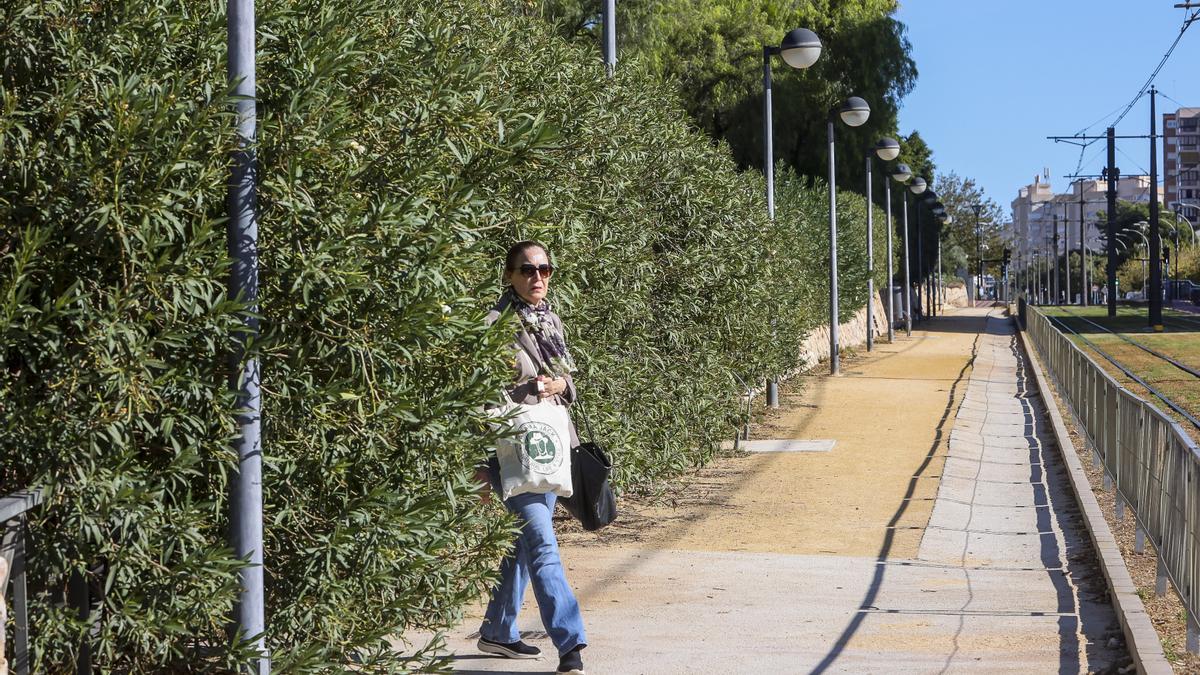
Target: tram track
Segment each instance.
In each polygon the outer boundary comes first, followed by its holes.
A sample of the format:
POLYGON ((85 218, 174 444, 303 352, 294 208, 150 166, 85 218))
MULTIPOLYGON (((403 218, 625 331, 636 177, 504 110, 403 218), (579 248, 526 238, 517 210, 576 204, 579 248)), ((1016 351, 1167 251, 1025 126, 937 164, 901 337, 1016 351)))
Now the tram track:
MULTIPOLYGON (((1161 401, 1195 428, 1200 431, 1200 420, 1134 372, 1096 344, 1086 336, 1077 331, 1060 317, 1046 314, 1047 318, 1061 331, 1075 336, 1096 353, 1103 357, 1126 376, 1161 401)), ((1200 373, 1169 358, 1147 347, 1140 346, 1155 355, 1169 361, 1194 377, 1200 378, 1200 373)), ((1118 337, 1124 337, 1113 331, 1072 313, 1066 309, 1067 314, 1077 319, 1082 319, 1118 337)))
POLYGON ((1071 317, 1089 324, 1099 329, 1115 336, 1127 343, 1132 345, 1164 361, 1192 376, 1200 379, 1200 370, 1191 367, 1165 354, 1129 337, 1123 333, 1115 331, 1086 317, 1076 314, 1066 307, 1058 308, 1071 317))

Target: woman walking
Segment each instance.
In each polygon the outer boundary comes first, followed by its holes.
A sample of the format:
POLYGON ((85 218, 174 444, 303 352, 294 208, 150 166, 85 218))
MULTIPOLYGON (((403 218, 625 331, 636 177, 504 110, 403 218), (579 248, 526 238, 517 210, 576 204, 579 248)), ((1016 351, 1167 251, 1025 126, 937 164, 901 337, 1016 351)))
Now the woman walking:
MULTIPOLYGON (((561 657, 557 674, 584 675, 580 652, 587 644, 579 605, 566 579, 551 519, 556 499, 554 492, 517 494, 504 501, 505 507, 517 516, 522 527, 513 551, 501 564, 501 579, 492 592, 477 645, 482 652, 510 658, 539 658, 540 650, 521 641, 516 622, 527 584, 531 582, 543 624, 561 657)), ((522 241, 512 246, 506 255, 504 276, 505 292, 486 319, 494 323, 506 309, 517 315, 520 326, 513 345, 517 361, 515 383, 508 390, 513 403, 533 405, 546 400, 567 407, 577 398, 571 374, 575 366, 565 342, 562 321, 552 310, 546 298, 554 268, 544 247, 533 241, 522 241)), ((485 479, 498 491, 500 482, 499 462, 492 456, 485 479)), ((580 442, 573 424, 569 427, 572 448, 580 442)))

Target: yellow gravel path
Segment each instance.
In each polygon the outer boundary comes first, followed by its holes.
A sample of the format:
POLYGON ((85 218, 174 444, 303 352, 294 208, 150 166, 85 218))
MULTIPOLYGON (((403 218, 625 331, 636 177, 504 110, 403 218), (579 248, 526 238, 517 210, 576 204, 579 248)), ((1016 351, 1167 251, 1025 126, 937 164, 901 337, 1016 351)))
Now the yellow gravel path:
POLYGON ((752 430, 756 439, 833 439, 837 444, 831 453, 764 453, 732 461, 743 473, 737 478, 744 487, 735 487, 719 509, 703 509, 686 531, 662 531, 671 547, 694 550, 800 553, 876 556, 887 542, 894 557, 914 557, 937 490, 949 428, 964 387, 953 385, 968 378, 973 344, 985 321, 983 311, 967 310, 937 320, 937 332, 914 330, 912 339, 902 338, 845 362, 842 377, 800 377, 781 392, 781 408, 752 430), (895 526, 894 538, 889 541, 889 525, 895 526))

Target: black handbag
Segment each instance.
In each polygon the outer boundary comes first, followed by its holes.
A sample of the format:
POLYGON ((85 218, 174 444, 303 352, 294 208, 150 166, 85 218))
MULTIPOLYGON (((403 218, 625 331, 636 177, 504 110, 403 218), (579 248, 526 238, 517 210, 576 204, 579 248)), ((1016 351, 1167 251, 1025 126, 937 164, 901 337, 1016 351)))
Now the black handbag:
POLYGON ((571 468, 573 488, 572 496, 561 500, 568 512, 577 519, 586 531, 596 531, 615 521, 617 514, 615 497, 609 482, 612 466, 611 459, 603 447, 596 442, 581 402, 577 402, 575 407, 580 409, 590 441, 583 442, 571 450, 571 468))

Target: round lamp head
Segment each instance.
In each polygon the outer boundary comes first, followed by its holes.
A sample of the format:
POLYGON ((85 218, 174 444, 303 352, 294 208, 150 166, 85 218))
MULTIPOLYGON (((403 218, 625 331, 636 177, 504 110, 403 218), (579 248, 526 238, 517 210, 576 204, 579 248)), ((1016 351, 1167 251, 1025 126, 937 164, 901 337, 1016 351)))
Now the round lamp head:
POLYGON ((878 157, 885 161, 890 161, 896 159, 899 155, 901 150, 900 145, 895 139, 885 137, 879 140, 875 147, 875 152, 878 157))
POLYGON ((895 166, 891 174, 892 178, 898 182, 903 183, 907 182, 912 177, 912 171, 908 165, 902 163, 895 166))
POLYGON ((919 195, 926 191, 927 187, 927 182, 922 178, 918 177, 913 179, 909 187, 913 193, 919 195))
POLYGON ((822 46, 820 39, 812 30, 800 28, 793 30, 786 34, 780 46, 780 56, 789 66, 799 69, 805 69, 813 65, 818 59, 821 54, 822 46))
POLYGON ((870 110, 869 106, 865 100, 856 96, 852 96, 843 103, 839 112, 841 118, 849 127, 858 127, 866 123, 870 114, 870 110))

